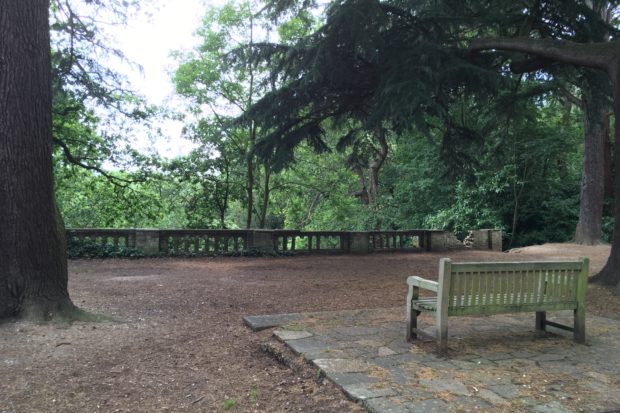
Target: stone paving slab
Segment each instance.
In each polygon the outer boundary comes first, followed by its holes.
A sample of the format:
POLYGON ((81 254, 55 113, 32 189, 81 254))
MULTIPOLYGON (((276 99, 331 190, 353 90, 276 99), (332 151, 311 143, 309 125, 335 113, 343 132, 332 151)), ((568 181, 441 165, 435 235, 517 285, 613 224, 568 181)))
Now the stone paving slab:
MULTIPOLYGON (((590 316, 587 320, 587 345, 573 343, 571 333, 551 328, 546 334, 534 331, 534 314, 502 315, 474 318, 450 318, 448 356, 437 354, 434 341, 426 339, 410 344, 404 340, 405 327, 403 308, 316 313, 302 313, 262 316, 246 316, 243 320, 253 329, 280 327, 274 335, 317 367, 349 397, 361 403, 372 413, 451 412, 529 412, 552 413, 579 412, 620 412, 620 321, 590 316)), ((433 331, 433 318, 424 315, 418 319, 420 327, 433 331)), ((571 324, 572 314, 555 312, 557 321, 571 324)))
POLYGON ((305 316, 301 313, 290 313, 288 314, 267 315, 251 316, 244 316, 243 319, 244 323, 254 331, 260 331, 266 329, 275 327, 284 326, 290 323, 303 319, 305 316))

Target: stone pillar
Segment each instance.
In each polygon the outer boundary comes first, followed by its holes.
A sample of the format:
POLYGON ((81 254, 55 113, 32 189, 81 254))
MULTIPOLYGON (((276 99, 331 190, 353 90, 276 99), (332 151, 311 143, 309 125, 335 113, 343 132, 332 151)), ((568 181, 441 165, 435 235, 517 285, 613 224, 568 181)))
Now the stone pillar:
POLYGON ((429 230, 430 247, 426 250, 435 252, 436 251, 440 251, 459 250, 465 248, 464 244, 450 231, 436 230, 429 230))
POLYGON ((147 255, 155 255, 159 254, 159 245, 160 247, 159 238, 159 229, 135 229, 135 248, 140 251, 147 255))
POLYGON ((445 251, 446 249, 444 231, 438 230, 429 230, 428 235, 429 245, 427 249, 429 251, 435 252, 436 251, 445 251))
POLYGON ((490 240, 489 244, 491 250, 498 251, 500 252, 503 251, 503 247, 502 242, 503 237, 502 230, 489 230, 489 240, 490 240))
POLYGON ((370 252, 369 247, 369 236, 368 232, 350 232, 350 241, 349 252, 353 254, 367 254, 370 252))
POLYGON ((481 229, 479 230, 473 230, 472 234, 474 238, 474 243, 472 248, 476 250, 485 250, 502 251, 502 230, 486 229, 481 229))
POLYGON ((250 236, 249 247, 265 253, 275 253, 275 245, 274 232, 269 230, 252 230, 250 236))
POLYGON ((471 248, 474 250, 486 250, 491 249, 490 247, 489 230, 483 229, 478 230, 470 230, 473 238, 473 244, 471 248))

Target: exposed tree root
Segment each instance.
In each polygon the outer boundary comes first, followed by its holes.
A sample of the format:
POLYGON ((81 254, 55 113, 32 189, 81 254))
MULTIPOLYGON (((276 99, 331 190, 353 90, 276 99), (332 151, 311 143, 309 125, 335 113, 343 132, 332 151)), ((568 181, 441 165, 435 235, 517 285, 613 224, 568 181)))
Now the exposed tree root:
POLYGON ((618 281, 618 275, 613 273, 610 269, 610 265, 608 263, 599 273, 594 275, 589 278, 588 282, 592 284, 596 284, 602 286, 612 288, 614 289, 616 293, 620 294, 620 284, 618 281))
POLYGON ((78 321, 87 322, 93 322, 114 321, 111 317, 103 315, 90 313, 77 307, 68 299, 57 302, 53 302, 43 299, 31 300, 23 304, 21 311, 17 317, 17 319, 41 323, 46 323, 50 322, 54 323, 67 324, 78 321))

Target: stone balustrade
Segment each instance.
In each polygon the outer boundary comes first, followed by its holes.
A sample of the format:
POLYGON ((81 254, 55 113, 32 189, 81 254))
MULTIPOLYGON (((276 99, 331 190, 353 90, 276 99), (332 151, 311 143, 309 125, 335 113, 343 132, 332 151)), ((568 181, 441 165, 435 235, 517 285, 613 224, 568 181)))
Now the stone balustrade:
POLYGON ((240 254, 246 251, 255 250, 266 253, 318 254, 323 253, 351 253, 364 254, 389 251, 419 252, 424 251, 446 251, 470 248, 476 250, 502 250, 502 230, 472 230, 468 247, 449 231, 435 230, 374 231, 363 232, 329 231, 266 230, 164 229, 96 229, 67 229, 67 239, 88 240, 100 245, 111 245, 117 248, 125 247, 137 249, 146 255, 174 256, 240 254))

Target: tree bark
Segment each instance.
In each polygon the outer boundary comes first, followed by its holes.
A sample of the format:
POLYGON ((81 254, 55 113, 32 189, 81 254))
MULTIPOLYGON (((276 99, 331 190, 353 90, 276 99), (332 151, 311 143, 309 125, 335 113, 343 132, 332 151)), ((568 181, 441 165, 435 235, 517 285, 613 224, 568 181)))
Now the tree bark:
POLYGON ((355 164, 352 168, 353 171, 358 177, 361 189, 353 195, 359 198, 361 205, 370 205, 370 199, 368 191, 366 185, 366 178, 364 170, 360 164, 355 164))
POLYGON ((521 38, 482 38, 472 40, 469 47, 469 52, 476 52, 495 49, 499 50, 514 51, 532 54, 554 61, 592 68, 602 69, 607 71, 617 57, 618 51, 620 48, 620 41, 616 41, 603 43, 591 43, 585 44, 562 40, 521 38))
MULTIPOLYGON (((247 215, 246 218, 246 228, 251 228, 253 212, 254 208, 253 203, 254 179, 254 150, 256 142, 256 123, 251 119, 249 129, 249 139, 248 150, 246 154, 246 165, 247 169, 246 174, 247 215)), ((249 84, 248 99, 246 111, 252 107, 254 90, 254 67, 252 62, 248 63, 249 84)), ((253 47, 253 20, 251 17, 250 22, 250 38, 248 46, 250 49, 250 54, 253 47)))
POLYGON ((270 194, 270 184, 271 168, 266 162, 264 165, 264 180, 263 197, 260 214, 259 221, 259 228, 264 229, 265 227, 267 211, 268 210, 270 194))
MULTIPOLYGON (((605 266, 600 273, 591 279, 594 282, 598 282, 604 285, 612 286, 616 286, 617 291, 620 292, 620 208, 616 207, 620 204, 620 172, 620 141, 620 122, 614 121, 614 128, 615 156, 616 161, 614 168, 614 203, 615 207, 614 216, 614 224, 611 253, 605 266)), ((614 119, 620 119, 620 49, 615 60, 611 63, 607 71, 612 81, 614 101, 614 119)))
MULTIPOLYGON (((613 199, 613 185, 614 180, 613 173, 612 147, 609 134, 611 129, 611 115, 612 114, 608 113, 606 119, 606 124, 604 158, 605 165, 604 168, 605 175, 604 194, 604 199, 613 199)), ((613 216, 613 202, 609 208, 607 213, 613 216)))
POLYGON ((0 209, 2 213, 0 220, 0 318, 23 316, 39 319, 47 319, 74 309, 68 294, 68 282, 63 223, 55 203, 52 166, 51 71, 48 11, 49 0, 21 0, 17 1, 0 1, 0 209))
MULTIPOLYGON (((511 39, 497 38, 499 39, 477 39, 472 41, 470 45, 470 52, 494 49, 516 51, 538 55, 562 63, 574 64, 580 66, 601 69, 606 71, 613 85, 614 109, 615 120, 620 119, 620 41, 597 43, 580 44, 567 41, 556 40, 523 38, 511 39)), ((615 218, 611 252, 608 261, 599 274, 590 279, 606 285, 615 285, 620 292, 620 208, 615 208, 614 217, 615 218)), ((620 205, 620 178, 620 162, 616 161, 615 165, 614 196, 614 205, 620 205)), ((620 159, 620 122, 616 121, 614 130, 615 148, 615 160, 620 159)))
POLYGON ((580 212, 574 238, 575 243, 586 245, 595 245, 601 243, 605 180, 605 142, 608 138, 607 133, 607 124, 608 104, 603 88, 609 84, 607 79, 601 79, 601 74, 590 74, 587 79, 583 92, 584 138, 584 155, 580 197, 580 212))
POLYGON ((369 186, 368 190, 369 204, 374 205, 375 204, 378 188, 378 175, 380 169, 388 155, 388 146, 385 134, 385 130, 383 128, 379 128, 375 135, 376 138, 379 143, 379 149, 377 155, 370 165, 369 168, 369 186))
POLYGON ((252 224, 253 209, 254 175, 254 148, 256 140, 256 126, 252 121, 249 132, 249 142, 248 151, 246 154, 246 191, 247 203, 246 228, 251 228, 252 224))

